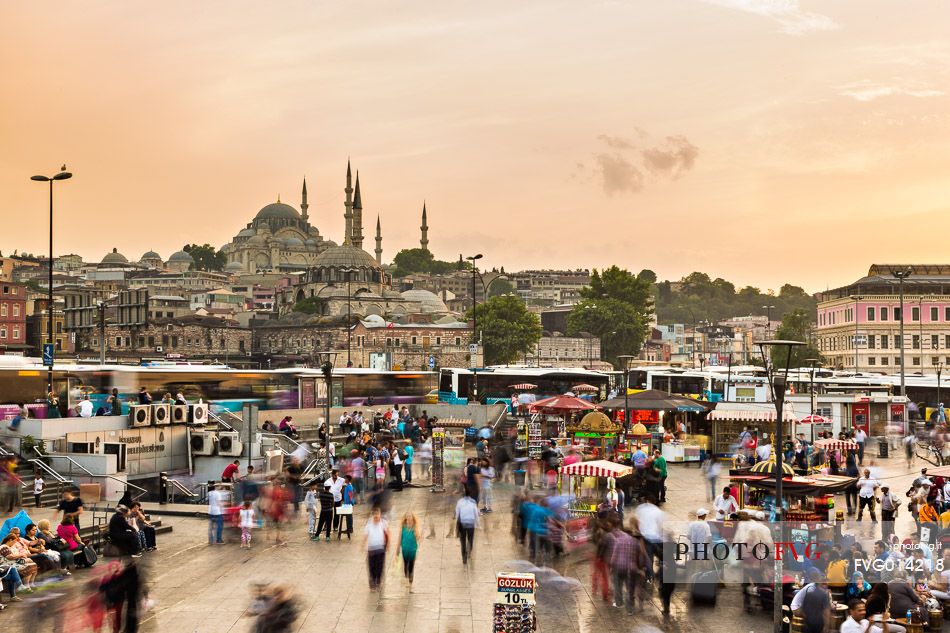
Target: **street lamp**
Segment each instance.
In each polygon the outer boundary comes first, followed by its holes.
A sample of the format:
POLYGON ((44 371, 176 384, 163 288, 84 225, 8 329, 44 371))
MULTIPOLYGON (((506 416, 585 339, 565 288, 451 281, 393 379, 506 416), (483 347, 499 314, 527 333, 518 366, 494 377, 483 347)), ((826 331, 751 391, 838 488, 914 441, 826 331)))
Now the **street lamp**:
POLYGON ((853 344, 854 348, 854 372, 856 375, 859 371, 858 367, 859 363, 858 344, 858 308, 859 310, 858 302, 865 298, 862 296, 852 295, 848 297, 855 302, 854 313, 855 331, 853 344))
POLYGON ((477 302, 476 289, 476 280, 477 270, 476 261, 482 258, 482 253, 464 258, 471 262, 472 268, 472 304, 473 322, 472 341, 475 346, 474 349, 475 358, 473 360, 473 399, 477 404, 478 400, 477 371, 477 355, 478 351, 477 328, 477 321, 476 306, 477 302))
POLYGON ((314 353, 318 357, 320 364, 320 369, 323 374, 326 385, 326 393, 325 412, 328 438, 332 431, 331 424, 332 379, 334 360, 338 352, 334 351, 318 351, 314 353))
POLYGON ((346 324, 347 332, 347 367, 352 367, 353 365, 351 359, 351 310, 350 273, 358 271, 358 269, 350 267, 345 267, 340 269, 340 272, 345 273, 347 293, 347 320, 346 324))
POLYGON ((814 358, 809 358, 805 361, 810 365, 810 384, 809 388, 810 400, 811 430, 811 441, 814 442, 815 407, 815 394, 814 387, 815 371, 818 365, 820 365, 820 359, 814 358))
POLYGON ((767 332, 766 339, 769 340, 771 339, 771 311, 777 306, 771 305, 766 305, 761 308, 767 311, 767 332))
MULTIPOLYGON (((775 456, 775 507, 776 519, 774 523, 779 531, 778 538, 773 537, 773 542, 785 541, 782 534, 783 526, 783 455, 781 449, 781 439, 783 435, 783 412, 792 347, 805 345, 802 341, 779 340, 768 340, 756 343, 764 357, 765 347, 784 347, 787 353, 785 370, 783 374, 776 373, 773 377, 771 369, 768 371, 772 390, 772 395, 776 410, 776 419, 771 453, 775 456)), ((782 595, 783 564, 780 556, 775 556, 774 601, 773 621, 775 633, 781 633, 783 629, 783 622, 782 601, 777 598, 782 595)))
POLYGON ((629 364, 630 360, 636 357, 632 355, 620 355, 617 357, 621 365, 623 372, 624 406, 624 420, 623 439, 625 444, 627 440, 627 432, 630 426, 629 423, 629 401, 628 397, 629 383, 629 364))
POLYGON ((905 355, 904 332, 904 304, 903 285, 904 279, 911 275, 913 271, 909 268, 891 271, 891 274, 898 279, 899 285, 899 294, 900 336, 900 378, 901 396, 906 397, 905 372, 905 355))
POLYGON ((53 329, 53 261, 54 257, 53 252, 53 182, 72 178, 72 173, 67 171, 64 163, 60 172, 51 177, 40 175, 31 176, 32 181, 49 182, 49 260, 48 283, 48 301, 47 344, 51 345, 48 367, 48 393, 53 391, 53 368, 54 362, 53 329))
POLYGON ((945 421, 940 419, 939 418, 941 417, 940 412, 941 404, 941 378, 943 363, 938 361, 933 363, 937 378, 937 400, 938 416, 938 422, 945 421))

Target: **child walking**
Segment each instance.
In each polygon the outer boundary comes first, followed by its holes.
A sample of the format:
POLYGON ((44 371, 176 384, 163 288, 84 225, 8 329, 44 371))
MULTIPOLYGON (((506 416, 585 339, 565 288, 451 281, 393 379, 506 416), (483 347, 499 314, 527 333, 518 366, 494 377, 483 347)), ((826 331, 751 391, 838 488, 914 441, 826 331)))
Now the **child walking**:
POLYGON ((241 548, 251 549, 251 531, 255 521, 255 512, 251 505, 251 500, 245 500, 239 514, 240 516, 241 538, 241 548))

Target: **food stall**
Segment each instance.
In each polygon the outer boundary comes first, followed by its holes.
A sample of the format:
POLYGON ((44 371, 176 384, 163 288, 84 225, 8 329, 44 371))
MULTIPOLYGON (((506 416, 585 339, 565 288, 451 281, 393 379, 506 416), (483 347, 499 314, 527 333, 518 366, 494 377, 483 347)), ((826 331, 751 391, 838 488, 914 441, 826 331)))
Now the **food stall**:
POLYGON ((530 414, 541 414, 537 421, 541 421, 541 432, 546 437, 561 437, 566 435, 566 424, 577 414, 588 411, 600 409, 601 407, 585 400, 570 395, 560 395, 536 401, 527 408, 530 414))
POLYGON ((604 460, 583 461, 560 467, 561 491, 570 495, 571 501, 568 510, 572 516, 591 516, 595 514, 598 505, 604 500, 607 488, 607 481, 611 478, 615 480, 633 474, 634 467, 604 460))
POLYGON ((464 452, 465 430, 473 425, 470 419, 454 418, 439 418, 438 422, 438 426, 442 428, 444 432, 443 445, 443 460, 445 468, 461 468, 465 462, 464 452))
MULTIPOLYGON (((718 404, 707 416, 712 425, 712 440, 710 449, 716 457, 733 457, 736 452, 740 434, 745 430, 756 431, 760 437, 765 433, 772 435, 775 427, 776 413, 774 403, 728 402, 718 404)), ((783 435, 787 435, 797 420, 792 403, 785 403, 782 419, 788 426, 783 435)))
POLYGON ((698 461, 700 457, 701 444, 689 435, 682 436, 678 431, 680 421, 686 422, 690 415, 705 414, 709 409, 703 402, 654 389, 648 390, 622 397, 615 397, 600 404, 605 408, 619 411, 617 419, 622 420, 625 408, 630 410, 630 424, 628 428, 628 438, 633 445, 640 444, 645 450, 665 446, 664 438, 667 434, 672 447, 664 455, 668 461, 698 461))
POLYGON ((592 411, 583 416, 580 420, 569 422, 566 427, 566 431, 574 446, 582 446, 584 454, 596 458, 612 454, 615 445, 622 436, 623 428, 622 424, 612 421, 604 412, 592 411))
POLYGON ((820 452, 821 456, 821 464, 820 468, 823 472, 827 470, 829 466, 831 457, 834 456, 840 470, 844 470, 845 459, 848 451, 859 451, 859 444, 853 440, 841 440, 828 438, 816 440, 813 445, 814 449, 820 452))

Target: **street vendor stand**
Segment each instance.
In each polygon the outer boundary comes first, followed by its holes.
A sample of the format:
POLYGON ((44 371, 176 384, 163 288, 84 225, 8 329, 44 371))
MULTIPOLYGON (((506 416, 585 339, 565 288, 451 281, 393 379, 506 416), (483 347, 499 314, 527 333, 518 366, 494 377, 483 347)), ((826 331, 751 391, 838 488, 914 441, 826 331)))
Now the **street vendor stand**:
POLYGON ((568 480, 567 491, 571 496, 571 501, 568 509, 571 516, 593 516, 596 512, 597 507, 604 498, 608 478, 618 479, 633 474, 634 467, 604 460, 583 461, 560 467, 561 483, 562 491, 564 491, 564 479, 568 480))
POLYGON ((599 406, 574 396, 560 395, 536 401, 528 407, 529 413, 544 416, 551 416, 558 420, 557 429, 549 427, 545 429, 542 424, 542 430, 548 437, 565 435, 566 425, 576 414, 602 408, 599 406))
POLYGON ((443 442, 443 463, 446 468, 460 468, 465 464, 464 453, 465 430, 473 425, 471 419, 449 418, 439 418, 438 422, 438 426, 442 428, 444 433, 443 442))
POLYGON ((601 406, 607 409, 623 411, 625 407, 631 411, 628 438, 631 446, 626 447, 628 453, 635 444, 641 444, 648 452, 654 448, 664 446, 664 434, 658 430, 662 427, 671 438, 677 437, 669 442, 673 447, 663 452, 668 462, 699 461, 701 448, 705 441, 701 442, 688 435, 679 437, 678 428, 678 420, 689 414, 704 414, 710 409, 704 403, 685 397, 654 389, 644 391, 624 397, 618 397, 602 402, 601 406))
POLYGON ((623 427, 620 423, 612 421, 606 414, 596 411, 591 411, 578 421, 569 422, 566 426, 566 431, 571 441, 572 446, 582 445, 584 454, 596 458, 612 454, 614 446, 622 436, 623 427))
POLYGON ((843 471, 846 455, 848 451, 859 451, 859 444, 853 440, 841 440, 828 438, 816 440, 813 445, 814 449, 820 452, 822 457, 819 469, 823 470, 829 467, 830 457, 834 454, 839 467, 843 471))
MULTIPOLYGON (((766 432, 771 436, 775 425, 776 415, 775 405, 771 403, 728 402, 717 404, 715 409, 708 414, 707 418, 712 424, 712 441, 710 449, 715 457, 734 457, 737 452, 739 437, 744 430, 757 431, 760 438, 766 432)), ((783 409, 782 422, 789 425, 784 433, 789 435, 792 427, 797 421, 793 405, 785 402, 783 409)), ((780 438, 777 444, 780 448, 785 438, 780 438)))

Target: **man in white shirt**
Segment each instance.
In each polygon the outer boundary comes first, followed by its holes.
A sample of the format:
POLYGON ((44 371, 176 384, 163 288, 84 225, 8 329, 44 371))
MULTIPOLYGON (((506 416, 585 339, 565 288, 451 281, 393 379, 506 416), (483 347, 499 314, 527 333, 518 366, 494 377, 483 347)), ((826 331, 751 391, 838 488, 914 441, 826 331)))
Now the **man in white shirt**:
POLYGON ((858 451, 859 465, 863 466, 863 460, 867 435, 861 427, 857 427, 857 429, 854 435, 854 439, 858 446, 858 451))
POLYGON ((687 529, 687 533, 690 543, 690 550, 689 554, 691 559, 699 544, 708 546, 711 542, 711 530, 706 520, 708 512, 705 508, 699 508, 696 512, 696 519, 689 524, 687 529))
POLYGON ((721 521, 726 519, 732 514, 738 512, 738 505, 734 497, 731 496, 729 487, 724 487, 722 495, 716 497, 714 504, 714 509, 716 512, 716 519, 721 521))
POLYGON ((859 599, 853 599, 848 603, 849 611, 849 616, 841 626, 840 633, 893 633, 893 629, 889 629, 886 621, 890 615, 886 613, 882 615, 882 622, 871 625, 868 620, 864 618, 866 611, 864 601, 859 599))
POLYGON ((90 399, 87 393, 80 402, 78 406, 79 414, 80 417, 88 418, 93 416, 94 406, 90 399))
POLYGON ((867 507, 873 523, 877 523, 875 511, 875 495, 880 486, 878 480, 871 477, 870 469, 865 468, 863 477, 859 479, 857 484, 858 490, 858 499, 859 503, 857 520, 861 521, 864 508, 867 507))
POLYGON ((474 533, 479 524, 479 513, 477 503, 473 498, 467 495, 463 495, 457 503, 455 513, 456 526, 461 545, 462 563, 466 565, 473 550, 474 542, 474 533))
POLYGON ((760 443, 756 450, 757 459, 760 462, 768 461, 770 459, 772 446, 769 444, 760 443))
POLYGON ((230 496, 228 492, 218 487, 216 487, 208 493, 209 508, 208 506, 209 522, 209 544, 223 544, 223 521, 226 507, 230 500, 230 496))
MULTIPOLYGON (((339 507, 342 502, 342 493, 345 482, 345 478, 339 477, 337 469, 333 468, 331 472, 331 476, 324 481, 324 486, 328 487, 333 496, 334 504, 334 508, 339 507)), ((337 531, 340 519, 340 516, 334 510, 333 517, 333 524, 332 529, 337 531)))

